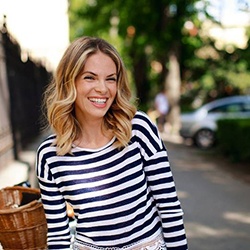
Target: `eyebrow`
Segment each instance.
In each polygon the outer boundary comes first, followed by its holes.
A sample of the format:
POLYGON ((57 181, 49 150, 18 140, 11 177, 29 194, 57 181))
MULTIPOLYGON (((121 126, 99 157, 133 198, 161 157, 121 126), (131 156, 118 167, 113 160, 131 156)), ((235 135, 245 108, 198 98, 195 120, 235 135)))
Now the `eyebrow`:
MULTIPOLYGON (((87 73, 97 76, 98 75, 93 72, 89 71, 85 71, 83 72, 82 73, 82 74, 86 74, 87 73)), ((106 77, 117 76, 117 73, 113 73, 109 75, 106 77)))

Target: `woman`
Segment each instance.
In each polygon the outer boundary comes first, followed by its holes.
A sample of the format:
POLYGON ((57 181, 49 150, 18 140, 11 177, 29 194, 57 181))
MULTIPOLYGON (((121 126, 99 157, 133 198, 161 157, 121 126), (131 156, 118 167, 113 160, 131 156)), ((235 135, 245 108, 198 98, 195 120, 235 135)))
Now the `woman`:
POLYGON ((151 122, 146 114, 137 110, 130 102, 131 94, 124 65, 117 51, 107 42, 98 38, 84 37, 76 40, 68 47, 59 64, 53 80, 45 94, 48 121, 54 133, 41 144, 37 152, 37 171, 48 227, 48 249, 70 249, 70 233, 66 208, 66 204, 71 204, 77 221, 75 238, 72 249, 139 249, 148 249, 152 250, 165 249, 187 249, 187 245, 182 217, 183 213, 178 200, 166 150, 155 125, 151 122))

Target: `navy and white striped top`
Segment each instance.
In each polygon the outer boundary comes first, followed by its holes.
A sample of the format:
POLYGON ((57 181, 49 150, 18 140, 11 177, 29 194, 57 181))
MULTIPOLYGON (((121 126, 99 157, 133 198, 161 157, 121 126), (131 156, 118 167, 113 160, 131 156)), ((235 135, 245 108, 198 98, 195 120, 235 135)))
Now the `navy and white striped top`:
POLYGON ((162 233, 168 250, 170 249, 187 250, 187 244, 183 222, 183 212, 176 194, 175 186, 170 168, 167 152, 159 135, 157 128, 149 119, 145 113, 138 111, 132 121, 132 137, 128 146, 120 150, 113 147, 114 139, 105 146, 97 149, 90 149, 73 146, 72 151, 73 155, 57 156, 56 147, 50 145, 56 136, 49 136, 40 146, 37 152, 37 174, 48 225, 48 249, 70 249, 70 234, 66 210, 65 201, 72 205, 77 219, 76 233, 76 240, 84 245, 99 249, 125 249, 132 246, 136 246, 155 238, 162 233))

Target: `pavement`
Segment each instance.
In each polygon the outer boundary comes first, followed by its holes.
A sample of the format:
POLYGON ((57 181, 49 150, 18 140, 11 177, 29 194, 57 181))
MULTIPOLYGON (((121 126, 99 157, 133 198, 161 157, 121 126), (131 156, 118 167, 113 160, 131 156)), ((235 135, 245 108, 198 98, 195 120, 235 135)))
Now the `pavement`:
POLYGON ((208 150, 201 150, 191 144, 187 145, 185 141, 180 144, 164 141, 168 150, 170 163, 176 185, 177 191, 184 213, 184 220, 188 241, 189 249, 194 250, 250 250, 250 201, 249 197, 250 191, 250 167, 249 162, 242 163, 231 162, 230 159, 219 154, 217 146, 208 150))

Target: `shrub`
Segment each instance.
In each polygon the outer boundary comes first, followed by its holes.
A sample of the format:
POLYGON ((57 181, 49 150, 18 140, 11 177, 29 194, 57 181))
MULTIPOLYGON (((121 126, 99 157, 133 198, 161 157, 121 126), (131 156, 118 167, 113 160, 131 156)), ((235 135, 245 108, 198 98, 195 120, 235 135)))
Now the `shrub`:
POLYGON ((227 156, 230 157, 231 160, 239 162, 240 161, 250 161, 250 119, 222 119, 217 121, 218 127, 217 136, 218 142, 218 146, 222 153, 227 156))

